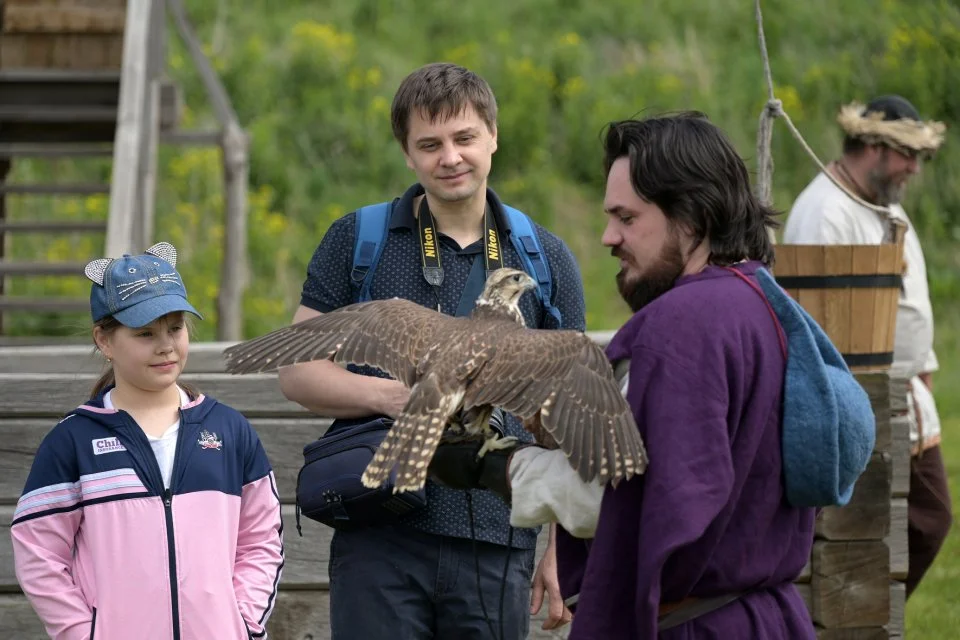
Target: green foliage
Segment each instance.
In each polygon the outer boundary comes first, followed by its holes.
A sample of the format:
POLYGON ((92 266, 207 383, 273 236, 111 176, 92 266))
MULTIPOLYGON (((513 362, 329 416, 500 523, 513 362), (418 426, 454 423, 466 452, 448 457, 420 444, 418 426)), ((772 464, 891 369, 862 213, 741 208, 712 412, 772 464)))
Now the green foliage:
MULTIPOLYGON (((752 168, 755 162, 756 122, 766 97, 751 1, 737 0, 709 2, 537 0, 467 3, 451 0, 357 0, 349 3, 257 0, 241 4, 193 0, 187 8, 251 138, 250 269, 245 304, 245 335, 258 334, 290 321, 311 253, 332 220, 360 205, 393 197, 413 180, 390 129, 389 106, 400 79, 416 67, 434 59, 460 62, 484 75, 499 97, 499 144, 491 184, 505 198, 566 238, 581 262, 588 298, 589 328, 614 328, 627 315, 611 284, 614 267, 599 242, 603 185, 600 138, 605 122, 633 116, 686 108, 701 109, 727 131, 752 168)), ((837 155, 841 138, 834 119, 840 104, 885 92, 903 92, 926 115, 952 123, 960 120, 960 91, 951 80, 960 54, 960 10, 944 0, 829 3, 815 0, 805 4, 771 0, 763 5, 777 97, 823 160, 837 155)), ((220 274, 223 192, 218 150, 163 148, 155 234, 181 246, 183 272, 193 297, 208 319, 197 327, 201 340, 214 336, 220 274)), ((911 190, 906 205, 926 239, 933 293, 939 300, 960 294, 957 258, 938 248, 960 239, 960 187, 950 177, 960 161, 957 136, 951 128, 947 145, 911 190)), ((783 125, 775 127, 775 205, 784 210, 817 170, 783 125)), ((185 127, 212 125, 203 89, 183 47, 172 34, 168 69, 186 91, 185 127)), ((84 260, 99 255, 95 242, 70 242, 41 249, 62 259, 84 260)), ((59 287, 81 290, 86 286, 29 280, 12 286, 37 293, 59 287)), ((12 322, 15 332, 58 331, 56 315, 41 325, 12 322)), ((27 200, 12 202, 13 218, 38 215, 27 200)), ((63 199, 49 204, 50 216, 85 205, 63 199)), ((14 254, 35 255, 39 245, 30 242, 13 245, 14 254)), ((21 162, 14 174, 44 171, 39 162, 21 162)))

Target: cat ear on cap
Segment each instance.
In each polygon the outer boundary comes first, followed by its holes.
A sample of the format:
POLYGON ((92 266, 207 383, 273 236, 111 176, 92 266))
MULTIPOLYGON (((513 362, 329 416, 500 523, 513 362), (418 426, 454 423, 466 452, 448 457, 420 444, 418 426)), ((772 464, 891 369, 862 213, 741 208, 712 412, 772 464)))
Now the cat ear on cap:
POLYGON ((172 267, 176 268, 177 256, 177 252, 174 246, 167 242, 159 242, 149 248, 144 252, 159 257, 169 263, 172 267))
POLYGON ((104 283, 104 277, 108 266, 113 260, 104 258, 102 259, 96 259, 90 262, 84 267, 84 275, 94 283, 102 287, 104 283))

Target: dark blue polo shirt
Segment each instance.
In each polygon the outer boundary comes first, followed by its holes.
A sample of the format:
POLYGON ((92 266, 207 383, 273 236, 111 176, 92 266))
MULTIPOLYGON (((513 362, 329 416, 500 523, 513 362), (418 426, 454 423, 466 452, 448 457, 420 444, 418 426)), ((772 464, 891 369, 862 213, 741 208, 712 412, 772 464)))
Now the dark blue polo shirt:
MULTIPOLYGON (((405 298, 430 308, 437 307, 437 293, 423 278, 418 228, 412 205, 415 197, 423 193, 423 188, 416 183, 395 201, 389 234, 371 284, 371 299, 405 298)), ((310 260, 300 304, 321 312, 328 312, 355 302, 356 290, 350 285, 356 213, 349 213, 332 224, 310 260)), ((572 253, 562 240, 539 225, 533 224, 544 250, 552 276, 554 303, 562 315, 563 329, 585 330, 585 306, 580 271, 572 253)), ((465 492, 444 487, 428 480, 426 487, 428 508, 404 520, 411 526, 430 533, 470 539, 471 535, 465 492)), ((455 315, 474 260, 482 258, 483 243, 479 240, 464 249, 444 234, 438 234, 444 278, 439 294, 440 309, 446 314, 455 315)), ((507 545, 509 527, 509 510, 504 501, 490 491, 473 491, 474 521, 477 539, 501 545, 507 545)), ((528 327, 542 327, 544 311, 531 292, 521 298, 520 307, 528 327)), ((537 529, 514 529, 513 546, 528 549, 536 546, 537 529)), ((523 265, 511 242, 504 238, 502 242, 504 266, 523 270, 523 265)), ((488 188, 487 198, 500 230, 507 229, 501 202, 494 192, 488 188)), ((508 416, 506 433, 531 443, 532 438, 515 417, 508 416)), ((365 368, 362 373, 387 377, 382 372, 365 368)))

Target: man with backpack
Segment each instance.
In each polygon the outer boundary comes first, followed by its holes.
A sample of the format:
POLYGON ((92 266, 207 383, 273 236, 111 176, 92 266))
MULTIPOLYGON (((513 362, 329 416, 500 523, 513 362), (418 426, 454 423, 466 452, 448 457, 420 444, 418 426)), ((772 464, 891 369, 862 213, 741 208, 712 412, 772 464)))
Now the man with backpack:
MULTIPOLYGON (((333 222, 312 257, 294 323, 363 300, 402 297, 450 315, 468 315, 490 270, 509 266, 527 271, 540 285, 520 302, 526 325, 533 328, 585 330, 585 315, 582 280, 573 254, 561 240, 517 210, 503 204, 486 183, 497 146, 496 100, 487 82, 457 64, 428 64, 409 75, 398 88, 391 110, 393 132, 418 182, 393 201, 364 207, 333 222)), ((551 612, 544 628, 560 627, 571 619, 560 598, 553 540, 535 573, 534 558, 538 529, 511 528, 507 503, 491 491, 454 489, 429 481, 424 492, 425 504, 401 518, 333 532, 329 567, 333 639, 519 638, 527 638, 530 612, 538 611, 546 591, 551 612), (532 607, 526 608, 533 583, 532 607)), ((283 395, 310 410, 337 419, 328 433, 335 434, 379 418, 396 416, 410 395, 407 387, 369 367, 344 369, 326 360, 282 368, 278 374, 283 395)), ((505 417, 503 434, 533 440, 514 416, 505 417)))

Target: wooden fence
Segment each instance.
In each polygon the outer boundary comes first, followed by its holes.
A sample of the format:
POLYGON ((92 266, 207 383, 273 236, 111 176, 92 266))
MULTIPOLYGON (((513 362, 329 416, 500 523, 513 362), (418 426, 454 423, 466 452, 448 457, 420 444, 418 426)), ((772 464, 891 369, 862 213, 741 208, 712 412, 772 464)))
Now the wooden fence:
MULTIPOLYGON (((863 374, 858 377, 871 396, 878 423, 876 451, 847 508, 823 510, 818 521, 816 541, 811 561, 797 581, 824 640, 869 640, 903 636, 903 579, 906 574, 906 500, 909 476, 905 384, 892 382, 886 374, 863 374)), ((325 431, 330 421, 313 416, 282 397, 275 375, 232 376, 224 373, 220 355, 225 343, 194 344, 184 379, 248 416, 257 431, 274 466, 283 507, 286 560, 277 606, 267 630, 275 640, 318 640, 329 638, 329 617, 327 564, 331 529, 303 518, 301 538, 294 524, 295 479, 302 462, 302 447, 325 431)), ((85 400, 103 362, 87 346, 0 348, 0 527, 8 528, 36 448, 58 418, 85 400)), ((13 637, 25 640, 45 638, 42 627, 19 588, 14 573, 10 537, 6 531, 0 538, 0 627, 13 637)), ((565 638, 567 632, 545 632, 540 629, 543 612, 531 623, 530 638, 565 638)), ((608 341, 610 333, 591 334, 600 343, 608 341)), ((545 542, 546 533, 541 535, 538 558, 545 542)))

